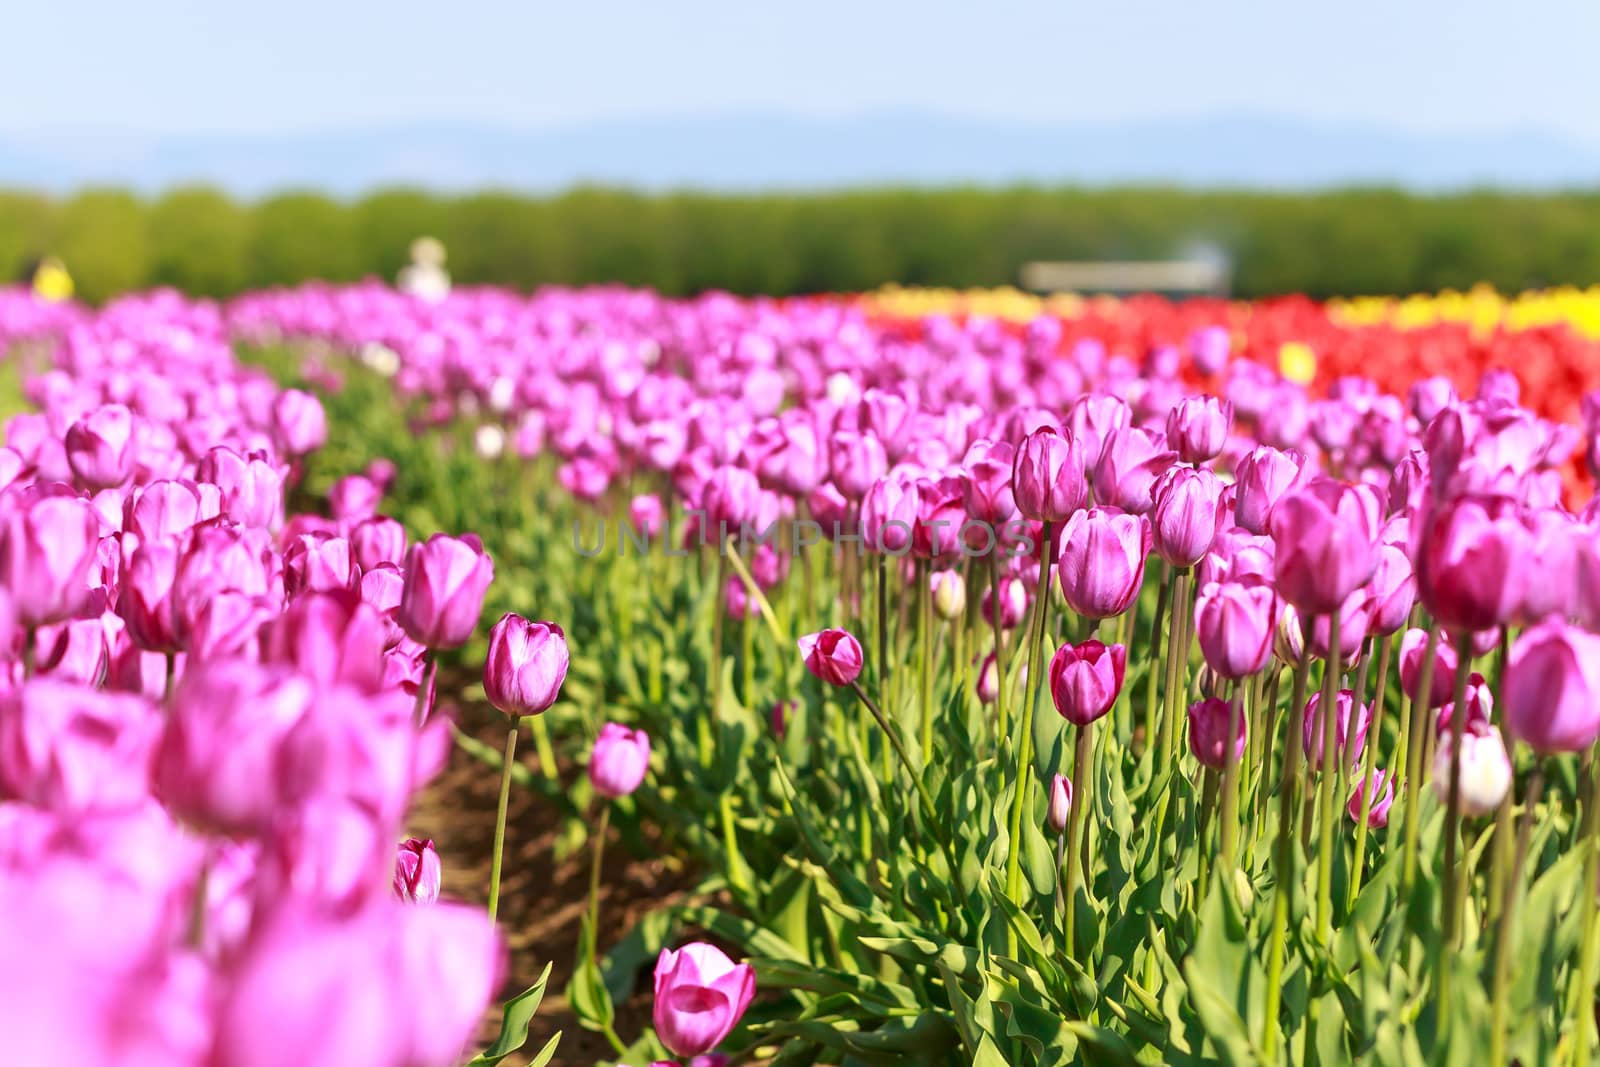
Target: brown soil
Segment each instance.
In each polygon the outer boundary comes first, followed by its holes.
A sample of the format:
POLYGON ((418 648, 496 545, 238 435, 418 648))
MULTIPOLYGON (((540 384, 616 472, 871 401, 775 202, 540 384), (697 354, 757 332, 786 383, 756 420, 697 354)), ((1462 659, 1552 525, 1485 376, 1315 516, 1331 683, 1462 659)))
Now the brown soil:
MULTIPOLYGON (((565 988, 571 975, 587 893, 591 853, 587 846, 557 862, 553 850, 564 816, 549 801, 527 789, 513 786, 509 803, 499 913, 511 950, 510 972, 502 996, 512 996, 532 985, 546 962, 553 963, 552 974, 523 1052, 505 1061, 508 1065, 525 1063, 555 1032, 563 1033, 553 1065, 573 1067, 614 1059, 614 1052, 602 1035, 583 1029, 566 1003, 565 988)), ((434 841, 443 865, 443 895, 479 905, 486 902, 500 776, 458 747, 445 771, 416 799, 408 832, 434 841)), ((625 935, 640 917, 658 905, 683 899, 695 882, 694 874, 652 858, 640 860, 619 843, 614 830, 603 860, 601 888, 600 952, 625 935)), ((460 727, 498 750, 504 745, 507 720, 484 705, 465 705, 455 700, 460 727)), ((651 996, 645 974, 631 999, 618 1005, 615 1027, 624 1042, 632 1043, 650 1023, 651 996)), ((480 1037, 485 1044, 499 1032, 498 1004, 486 1019, 480 1037)), ((531 767, 536 759, 526 731, 519 740, 518 760, 531 767)), ((562 767, 561 781, 570 783, 581 768, 562 767)))

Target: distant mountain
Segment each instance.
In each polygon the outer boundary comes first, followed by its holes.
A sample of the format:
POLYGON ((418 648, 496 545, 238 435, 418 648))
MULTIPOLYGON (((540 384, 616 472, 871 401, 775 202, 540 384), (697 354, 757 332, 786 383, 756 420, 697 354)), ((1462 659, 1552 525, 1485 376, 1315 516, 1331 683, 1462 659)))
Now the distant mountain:
POLYGON ((653 189, 692 187, 720 190, 800 189, 872 184, 1137 183, 1295 189, 1350 184, 1388 184, 1430 190, 1482 185, 1536 189, 1600 185, 1600 148, 1534 130, 1479 134, 1420 134, 1376 126, 1242 115, 1084 124, 1022 124, 905 113, 829 119, 760 114, 701 118, 618 120, 547 129, 500 129, 468 123, 433 123, 292 134, 158 136, 53 134, 47 137, 0 134, 0 184, 62 191, 93 183, 111 183, 151 191, 182 183, 206 182, 249 196, 290 187, 312 187, 344 195, 396 183, 454 190, 491 187, 544 192, 587 181, 653 189))

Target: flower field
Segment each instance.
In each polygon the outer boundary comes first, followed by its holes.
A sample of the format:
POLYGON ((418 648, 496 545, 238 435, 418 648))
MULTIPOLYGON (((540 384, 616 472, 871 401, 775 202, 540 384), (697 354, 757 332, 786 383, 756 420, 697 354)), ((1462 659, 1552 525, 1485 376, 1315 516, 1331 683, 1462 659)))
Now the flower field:
POLYGON ((1600 609, 1600 291, 1474 292, 1382 301, 1040 300, 1016 292, 891 290, 836 297, 668 299, 637 289, 459 290, 431 301, 368 283, 257 291, 220 304, 157 291, 90 308, 0 289, 5 445, 0 451, 0 868, 3 1063, 140 1065, 781 1064, 1590 1064, 1600 955, 1600 609))

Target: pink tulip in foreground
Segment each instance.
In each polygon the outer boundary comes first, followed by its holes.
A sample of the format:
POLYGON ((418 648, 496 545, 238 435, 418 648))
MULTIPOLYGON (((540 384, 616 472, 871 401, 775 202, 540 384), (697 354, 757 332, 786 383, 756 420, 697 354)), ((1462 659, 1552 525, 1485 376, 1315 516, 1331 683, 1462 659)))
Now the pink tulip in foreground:
POLYGON ((502 712, 515 717, 541 714, 556 701, 569 666, 569 653, 563 629, 554 623, 531 621, 509 612, 497 622, 490 632, 488 653, 484 669, 484 687, 489 702, 502 712))
POLYGON ((679 1056, 694 1056, 709 1052, 723 1041, 739 1022, 755 993, 755 974, 750 964, 735 964, 716 947, 696 941, 676 950, 663 950, 657 962, 654 979, 655 996, 653 1018, 657 1035, 668 1050, 679 1056))
POLYGON ((857 639, 846 630, 834 628, 800 637, 798 644, 808 671, 821 680, 835 686, 849 685, 859 676, 863 665, 863 651, 857 639))
POLYGON ((397 618, 409 636, 430 649, 450 649, 464 644, 476 628, 485 595, 494 575, 493 563, 475 536, 457 538, 438 533, 424 543, 413 545, 407 557, 405 570, 406 582, 397 618))
POLYGON ((1550 620, 1524 631, 1515 642, 1503 679, 1503 713, 1512 735, 1541 752, 1578 752, 1587 748, 1600 734, 1600 637, 1558 620, 1550 620))
POLYGON ((1058 712, 1071 723, 1081 727, 1089 725, 1109 712, 1122 688, 1127 650, 1121 645, 1107 645, 1092 639, 1075 646, 1063 645, 1052 657, 1048 670, 1050 692, 1058 712))

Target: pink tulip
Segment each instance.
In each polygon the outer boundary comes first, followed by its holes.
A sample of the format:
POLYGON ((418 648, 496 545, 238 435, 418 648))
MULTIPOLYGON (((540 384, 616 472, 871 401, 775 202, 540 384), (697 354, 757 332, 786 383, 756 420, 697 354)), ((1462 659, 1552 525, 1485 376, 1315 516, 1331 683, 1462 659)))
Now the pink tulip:
POLYGON ((1157 555, 1179 569, 1193 566, 1210 550, 1217 530, 1222 484, 1215 474, 1204 468, 1173 467, 1160 477, 1154 488, 1154 504, 1151 514, 1152 546, 1157 555))
POLYGON ((554 623, 529 621, 513 613, 507 613, 492 627, 484 670, 484 687, 489 702, 504 713, 515 717, 541 714, 556 701, 568 669, 569 655, 564 630, 554 623))
POLYGON ((494 564, 475 536, 459 538, 437 533, 426 542, 412 545, 405 566, 406 583, 396 618, 412 639, 431 649, 449 649, 465 644, 476 628, 486 592, 494 577, 494 564))
POLYGON ((588 768, 588 775, 595 790, 602 796, 617 798, 631 794, 641 785, 648 771, 651 748, 649 736, 642 730, 630 729, 615 723, 608 723, 603 726, 591 752, 588 768))
POLYGON ((847 631, 835 628, 806 635, 799 639, 798 644, 807 670, 822 681, 835 686, 850 685, 859 675, 863 666, 863 651, 857 639, 847 631))
POLYGON ((1353 822, 1361 819, 1361 810, 1364 794, 1369 795, 1367 821, 1369 828, 1377 829, 1386 828, 1394 798, 1393 776, 1382 770, 1375 770, 1370 777, 1357 784, 1355 791, 1350 797, 1346 809, 1353 822))
POLYGON ((1127 650, 1121 645, 1108 646, 1091 638, 1077 646, 1063 645, 1050 660, 1048 675, 1050 691, 1058 713, 1070 722, 1080 727, 1088 726, 1109 712, 1122 688, 1127 650))
POLYGON ((1072 802, 1073 792, 1071 781, 1058 773, 1052 776, 1049 792, 1049 801, 1047 811, 1047 823, 1051 830, 1059 835, 1067 829, 1072 802))
POLYGON ((1503 677, 1503 713, 1511 734, 1540 752, 1579 752, 1589 747, 1600 734, 1600 636, 1575 628, 1560 620, 1548 620, 1524 631, 1516 640, 1503 677))
POLYGON ((1304 614, 1327 614, 1368 581, 1376 567, 1380 509, 1375 493, 1363 486, 1352 486, 1326 479, 1316 479, 1302 489, 1288 493, 1275 505, 1270 523, 1275 549, 1276 581, 1280 595, 1304 614))
POLYGON ((1059 571, 1061 588, 1069 606, 1078 614, 1091 619, 1107 618, 1122 614, 1135 602, 1143 582, 1145 561, 1152 543, 1151 525, 1146 517, 1100 508, 1093 508, 1073 514, 1060 535, 1059 571))
POLYGON ((1153 489, 1158 478, 1177 462, 1177 453, 1169 449, 1162 433, 1135 427, 1114 431, 1107 439, 1094 472, 1094 489, 1097 505, 1142 515, 1153 507, 1153 489))
POLYGON ((676 950, 663 950, 656 965, 653 1021, 656 1033, 668 1050, 681 1057, 705 1054, 724 1041, 743 1016, 755 992, 755 973, 749 964, 734 964, 718 948, 696 941, 676 950))
POLYGON ((1015 454, 1012 473, 1012 490, 1017 509, 1023 517, 1037 521, 1062 522, 1084 507, 1089 493, 1083 473, 1083 462, 1074 442, 1048 426, 1028 434, 1015 454))
MULTIPOLYGON (((1335 758, 1343 757, 1353 766, 1360 758, 1370 725, 1371 713, 1365 704, 1358 706, 1352 690, 1339 690, 1335 700, 1335 758), (1353 742, 1347 752, 1346 745, 1352 714, 1356 718, 1353 742)), ((1322 694, 1318 692, 1312 695, 1306 705, 1302 719, 1302 739, 1308 765, 1320 769, 1323 765, 1323 739, 1322 694)))
POLYGON ((393 885, 394 897, 407 903, 432 904, 438 899, 442 878, 442 870, 439 856, 432 841, 412 838, 403 842, 397 849, 393 885))
POLYGON ((1247 580, 1210 585, 1201 589, 1196 601, 1195 624, 1198 641, 1207 665, 1224 678, 1243 678, 1264 669, 1272 657, 1276 628, 1277 602, 1271 586, 1257 580, 1247 580))
POLYGON ((304 456, 322 447, 327 438, 326 418, 322 406, 315 396, 296 389, 290 389, 280 393, 272 408, 273 430, 280 446, 291 456, 304 456))
POLYGON ((1232 425, 1233 407, 1228 401, 1205 395, 1184 397, 1169 413, 1166 422, 1166 439, 1184 463, 1198 464, 1211 460, 1222 451, 1232 425))
POLYGON ((79 614, 90 602, 89 578, 100 542, 98 517, 86 501, 68 497, 51 497, 11 509, 0 517, 0 584, 11 594, 18 622, 30 627, 66 620, 79 614))
MULTIPOLYGON (((1511 620, 1526 579, 1520 566, 1530 549, 1531 536, 1510 501, 1465 496, 1448 502, 1420 517, 1422 535, 1416 546, 1416 584, 1421 602, 1441 625, 1454 629, 1481 631, 1511 620)), ((1563 581, 1565 576, 1551 575, 1551 581, 1563 581)))
POLYGON ((1259 446, 1240 461, 1236 471, 1237 494, 1235 508, 1236 520, 1241 527, 1255 535, 1268 534, 1271 514, 1278 500, 1286 493, 1300 486, 1310 472, 1297 453, 1259 446))
POLYGON ((81 418, 69 428, 65 436, 66 457, 80 483, 92 489, 108 488, 121 485, 132 476, 136 452, 133 415, 123 404, 107 404, 81 418))
POLYGON ((1232 701, 1210 698, 1193 703, 1188 710, 1188 740, 1191 753, 1204 766, 1219 770, 1226 766, 1230 741, 1233 747, 1233 761, 1242 759, 1247 743, 1247 723, 1242 705, 1236 700, 1232 701))

